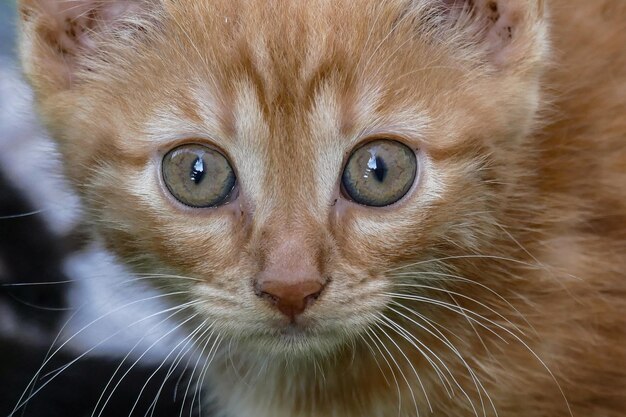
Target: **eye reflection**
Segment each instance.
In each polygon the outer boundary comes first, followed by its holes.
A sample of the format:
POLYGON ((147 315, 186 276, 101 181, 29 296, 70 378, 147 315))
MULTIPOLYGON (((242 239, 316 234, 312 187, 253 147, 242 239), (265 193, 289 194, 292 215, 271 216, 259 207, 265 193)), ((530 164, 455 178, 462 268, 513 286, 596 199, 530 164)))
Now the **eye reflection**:
POLYGON ((192 168, 191 175, 191 180, 196 184, 200 183, 204 177, 205 173, 204 162, 202 158, 198 157, 194 163, 192 168))
POLYGON ((369 173, 369 172, 373 173, 375 178, 380 182, 383 183, 387 173, 387 168, 382 158, 376 155, 374 151, 370 150, 370 154, 371 156, 369 160, 367 165, 369 170, 365 175, 366 179, 369 173))
POLYGON ((342 180, 343 190, 347 197, 359 204, 376 207, 383 207, 394 203, 401 199, 410 189, 416 177, 417 171, 417 162, 415 154, 409 147, 395 140, 385 140, 381 139, 367 143, 354 151, 350 157, 344 169, 342 180))

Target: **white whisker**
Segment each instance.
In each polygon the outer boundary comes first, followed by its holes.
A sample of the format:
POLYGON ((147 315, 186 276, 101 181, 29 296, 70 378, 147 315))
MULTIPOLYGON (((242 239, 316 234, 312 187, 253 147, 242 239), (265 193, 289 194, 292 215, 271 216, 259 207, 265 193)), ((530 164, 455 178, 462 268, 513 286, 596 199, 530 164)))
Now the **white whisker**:
MULTIPOLYGON (((390 306, 389 309, 417 326, 441 342, 452 351, 465 367, 474 383, 480 399, 483 411, 483 414, 486 414, 484 404, 482 400, 482 395, 480 394, 481 388, 489 398, 490 398, 488 393, 480 381, 475 373, 458 350, 449 340, 446 336, 433 326, 433 330, 439 334, 436 334, 421 324, 390 306)), ((471 399, 467 393, 462 387, 442 360, 438 359, 442 364, 448 371, 448 372, 457 386, 461 391, 468 401, 476 416, 477 415, 477 411, 471 399)), ((402 308, 422 319, 425 317, 400 303, 393 301, 393 304, 402 308)), ((497 417, 497 411, 494 406, 494 411, 497 417)), ((434 356, 439 357, 437 356, 433 351, 434 356)))
MULTIPOLYGON (((440 280, 437 278, 430 278, 424 277, 424 275, 429 276, 442 277, 446 280, 450 280, 463 282, 475 285, 489 292, 497 297, 502 301, 510 308, 534 331, 534 329, 532 325, 520 311, 510 302, 503 296, 491 288, 480 282, 457 275, 432 271, 420 271, 416 272, 395 273, 391 276, 406 277, 414 277, 419 280, 429 279, 436 280, 440 280)), ((410 287, 417 284, 410 284, 402 283, 394 285, 399 286, 410 287)))
MULTIPOLYGON (((97 417, 101 417, 107 405, 113 396, 115 392, 125 378, 131 371, 143 358, 149 351, 166 337, 181 327, 194 318, 199 314, 197 312, 189 317, 161 336, 146 349, 131 365, 128 369, 121 377, 112 389, 109 395, 105 401, 98 414, 97 417)), ((131 412, 129 415, 133 413, 131 412)))
POLYGON ((40 209, 42 210, 37 210, 29 212, 12 215, 8 215, 0 216, 0 220, 4 220, 21 218, 26 217, 33 216, 49 210, 45 209, 40 209))
MULTIPOLYGON (((432 414, 433 409, 431 404, 427 393, 420 376, 411 361, 396 342, 378 323, 382 323, 387 327, 393 330, 393 327, 389 326, 383 319, 386 316, 382 316, 375 325, 390 341, 398 350, 405 359, 415 375, 418 382, 424 393, 427 404, 432 414)), ((412 391, 411 385, 405 377, 405 381, 407 382, 407 386, 412 395, 413 400, 416 411, 417 416, 419 416, 419 411, 416 400, 413 394, 413 389, 412 391)))
MULTIPOLYGON (((190 387, 193 381, 193 377, 197 368, 197 367, 206 347, 211 339, 213 332, 212 331, 203 348, 201 354, 196 362, 188 383, 184 394, 179 417, 181 417, 184 410, 184 406, 189 392, 190 387)), ((214 350, 216 351, 221 339, 221 333, 218 333, 208 353, 200 373, 201 377, 205 366, 207 366, 211 357, 214 350)), ((193 410, 193 407, 196 396, 194 392, 194 396, 189 410, 193 410)), ((196 389, 198 386, 196 384, 196 389)))
MULTIPOLYGON (((84 326, 67 339, 56 349, 51 353, 54 345, 60 337, 61 333, 71 320, 79 311, 77 311, 68 319, 55 338, 42 364, 28 383, 24 391, 18 400, 16 405, 8 417, 13 417, 17 410, 24 406, 28 401, 49 383, 52 379, 49 380, 35 391, 34 390, 36 382, 45 366, 51 361, 56 354, 81 333, 94 324, 111 315, 128 307, 139 303, 176 295, 187 294, 183 291, 180 291, 171 293, 161 294, 130 302, 106 313, 100 316, 84 326), (24 401, 24 397, 28 391, 28 396, 24 401)), ((110 336, 100 343, 102 343, 114 336, 110 336)), ((123 329, 115 333, 118 334, 125 329, 123 329)), ((150 318, 150 316, 142 319, 142 320, 150 318)), ((155 315, 163 313, 163 312, 153 314, 155 315)), ((126 326, 129 327, 136 323, 126 326)))
MULTIPOLYGON (((443 386, 445 387, 449 397, 451 398, 453 393, 452 386, 446 375, 442 372, 440 368, 430 357, 424 350, 424 348, 434 356, 437 357, 429 348, 416 337, 410 333, 399 324, 387 316, 383 316, 383 319, 388 323, 387 325, 393 327, 393 331, 400 335, 404 339, 412 345, 428 362, 435 371, 443 386)), ((446 365, 440 360, 444 366, 446 365)))
MULTIPOLYGON (((526 334, 507 318, 506 317, 484 303, 464 294, 442 288, 419 284, 415 284, 410 287, 417 288, 421 288, 430 290, 434 291, 443 292, 451 296, 457 296, 472 302, 486 309, 490 312, 494 314, 501 319, 525 336, 526 334)), ((458 308, 462 309, 462 307, 457 304, 458 308)))
POLYGON ((396 386, 398 397, 398 415, 400 415, 402 407, 402 397, 400 388, 395 372, 392 367, 390 363, 384 354, 376 340, 371 336, 376 334, 368 329, 366 329, 366 333, 374 345, 381 355, 381 356, 387 365, 392 374, 393 379, 396 386))
POLYGON ((215 345, 215 349, 211 348, 214 352, 209 351, 209 360, 203 366, 203 371, 201 372, 198 384, 196 385, 196 389, 193 397, 190 409, 190 417, 192 417, 193 405, 197 394, 198 399, 198 403, 199 417, 201 417, 202 410, 201 391, 201 387, 204 386, 204 381, 210 367, 213 361, 217 354, 221 341, 220 334, 218 334, 217 339, 217 345, 215 345))
POLYGON ((540 267, 541 265, 532 264, 516 259, 509 258, 501 256, 493 255, 484 255, 476 254, 474 255, 468 255, 448 256, 439 258, 429 259, 401 266, 387 270, 388 273, 394 271, 406 269, 421 265, 451 260, 457 260, 482 259, 487 259, 504 261, 509 262, 520 265, 536 268, 540 267))
MULTIPOLYGON (((189 338, 185 345, 174 360, 167 372, 161 385, 158 390, 152 405, 152 410, 149 417, 153 416, 158 400, 165 385, 170 376, 172 375, 181 362, 183 358, 188 357, 185 367, 183 369, 187 368, 191 359, 191 357, 199 348, 201 342, 207 333, 213 329, 214 321, 201 332, 198 336, 198 340, 194 342, 193 338, 189 338), (195 348, 190 353, 191 347, 195 348), (189 348, 185 347, 190 344, 189 348)), ((182 378, 183 374, 182 375, 178 378, 182 378)), ((203 323, 204 325, 208 319, 203 323)), ((209 338, 210 334, 206 337, 209 338)), ((143 417, 147 417, 147 414, 143 417)), ((178 386, 177 382, 176 386, 178 386)))
POLYGON ((377 358, 376 359, 376 354, 370 344, 361 333, 359 336, 366 346, 370 352, 388 387, 391 385, 384 372, 377 358))
MULTIPOLYGON (((129 415, 132 415, 139 402, 140 399, 148 384, 151 380, 166 363, 171 355, 179 348, 179 346, 183 345, 172 364, 176 363, 176 359, 181 356, 184 352, 184 348, 193 340, 194 336, 202 330, 208 319, 206 319, 200 324, 184 338, 179 343, 175 345, 167 355, 163 359, 161 363, 152 373, 147 379, 140 390, 140 391, 134 404, 129 413, 129 415)), ((158 393, 156 398, 158 399, 158 393)))
POLYGON ((385 293, 389 296, 398 299, 418 301, 428 304, 439 306, 445 309, 458 314, 464 316, 463 312, 469 313, 471 316, 467 316, 474 322, 497 337, 503 342, 508 344, 508 342, 499 334, 474 317, 475 316, 498 328, 506 331, 506 329, 501 325, 473 311, 466 308, 457 306, 443 301, 420 296, 394 293, 385 293))

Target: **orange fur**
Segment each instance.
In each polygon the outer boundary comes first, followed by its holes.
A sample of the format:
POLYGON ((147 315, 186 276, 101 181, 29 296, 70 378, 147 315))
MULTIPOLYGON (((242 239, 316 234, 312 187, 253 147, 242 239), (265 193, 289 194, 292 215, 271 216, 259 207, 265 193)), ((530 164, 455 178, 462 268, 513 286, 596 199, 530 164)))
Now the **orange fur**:
POLYGON ((223 416, 295 417, 408 416, 433 410, 434 415, 567 416, 620 417, 626 408, 626 87, 626 4, 619 0, 378 1, 233 1, 229 0, 147 1, 87 1, 22 0, 21 50, 25 71, 36 91, 41 116, 60 145, 69 175, 86 202, 94 231, 122 259, 140 271, 192 276, 203 282, 165 279, 160 283, 184 289, 205 302, 197 309, 228 342, 219 345, 208 375, 223 416), (339 180, 346 156, 358 143, 372 137, 397 137, 419 150, 421 177, 407 197, 393 206, 377 209, 358 206, 340 197, 339 180), (213 144, 230 157, 242 188, 238 200, 217 209, 189 209, 171 200, 159 180, 160 157, 177 144, 190 141, 213 144), (281 317, 253 294, 251 282, 286 239, 295 239, 303 261, 316 263, 332 280, 323 295, 302 317, 303 337, 287 340, 280 335, 281 317), (407 293, 437 301, 411 300, 389 294, 407 293), (71 22, 84 25, 77 36, 71 22))

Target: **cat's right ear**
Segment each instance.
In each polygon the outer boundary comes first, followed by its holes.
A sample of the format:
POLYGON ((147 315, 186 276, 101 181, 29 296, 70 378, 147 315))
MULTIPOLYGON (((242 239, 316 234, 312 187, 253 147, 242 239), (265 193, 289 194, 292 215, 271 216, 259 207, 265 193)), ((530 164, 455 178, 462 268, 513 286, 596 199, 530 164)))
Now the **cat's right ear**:
POLYGON ((70 88, 78 71, 89 70, 90 64, 95 64, 102 56, 102 47, 109 41, 121 41, 143 31, 148 23, 147 16, 158 0, 19 0, 20 23, 19 44, 21 59, 25 74, 37 92, 45 96, 58 91, 70 88))
POLYGON ((476 52, 481 59, 502 70, 511 69, 522 71, 526 68, 531 68, 544 57, 548 49, 546 0, 429 0, 438 7, 439 21, 444 28, 443 39, 451 39, 466 46, 463 50, 476 52))

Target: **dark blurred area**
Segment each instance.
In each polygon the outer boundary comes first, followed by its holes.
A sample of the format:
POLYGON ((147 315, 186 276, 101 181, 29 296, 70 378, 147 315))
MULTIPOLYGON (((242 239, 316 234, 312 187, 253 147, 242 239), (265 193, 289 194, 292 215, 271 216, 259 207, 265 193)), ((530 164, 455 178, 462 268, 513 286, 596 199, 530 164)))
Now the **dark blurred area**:
POLYGON ((52 234, 33 206, 28 203, 15 186, 8 182, 4 174, 0 171, 0 285, 0 295, 5 315, 4 322, 12 312, 21 325, 28 325, 48 334, 56 328, 62 311, 68 307, 65 298, 65 287, 69 278, 63 274, 60 262, 64 256, 64 241, 52 234))
MULTIPOLYGON (((106 407, 100 413, 101 407, 94 414, 103 417, 140 417, 148 415, 155 417, 192 416, 197 415, 197 410, 191 410, 192 398, 183 399, 188 382, 178 371, 168 376, 168 365, 156 370, 144 367, 131 367, 133 362, 126 363, 118 369, 116 378, 106 391, 108 381, 118 368, 119 360, 109 359, 82 358, 56 376, 56 371, 74 360, 76 356, 61 352, 55 355, 40 374, 34 390, 27 389, 31 379, 37 372, 48 350, 42 347, 37 347, 5 339, 0 345, 0 355, 4 364, 0 369, 0 416, 10 416, 21 397, 27 400, 32 391, 33 397, 14 413, 15 417, 86 417, 91 416, 100 399, 100 407, 107 400, 106 407), (124 376, 119 385, 116 383, 124 376), (107 393, 101 398, 103 392, 107 393)), ((196 398, 195 409, 199 405, 196 398)), ((189 392, 194 392, 193 387, 189 392)))
POLYGON ((14 44, 13 40, 15 36, 15 24, 14 17, 16 13, 15 0, 0 0, 0 55, 10 56, 14 56, 14 44))

